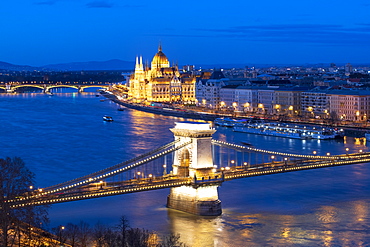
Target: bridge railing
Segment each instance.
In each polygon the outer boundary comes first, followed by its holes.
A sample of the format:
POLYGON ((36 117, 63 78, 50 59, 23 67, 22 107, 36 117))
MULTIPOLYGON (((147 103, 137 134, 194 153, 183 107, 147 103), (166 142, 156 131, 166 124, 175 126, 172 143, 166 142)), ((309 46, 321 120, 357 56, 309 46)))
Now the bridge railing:
POLYGON ((27 200, 33 197, 37 197, 44 196, 49 194, 58 193, 68 190, 70 191, 79 187, 84 186, 91 183, 95 183, 100 180, 119 175, 119 174, 136 168, 149 162, 157 159, 189 145, 192 142, 190 141, 177 146, 174 145, 180 141, 176 140, 146 153, 124 162, 120 163, 116 165, 102 170, 85 176, 52 186, 39 190, 30 193, 26 195, 22 195, 17 199, 10 199, 9 202, 13 202, 18 201, 27 200))

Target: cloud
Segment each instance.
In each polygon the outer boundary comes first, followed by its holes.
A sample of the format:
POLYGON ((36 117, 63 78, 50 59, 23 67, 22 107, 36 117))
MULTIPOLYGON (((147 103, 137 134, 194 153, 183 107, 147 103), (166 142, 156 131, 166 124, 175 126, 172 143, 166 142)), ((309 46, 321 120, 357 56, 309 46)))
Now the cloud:
POLYGON ((85 5, 89 8, 110 8, 114 7, 114 4, 106 1, 95 1, 88 3, 85 5))
POLYGON ((194 30, 210 36, 242 39, 251 41, 266 42, 280 42, 321 44, 340 45, 364 45, 369 46, 370 34, 370 24, 359 24, 353 27, 347 27, 340 25, 312 24, 276 24, 274 25, 261 25, 239 26, 222 29, 194 29, 194 30))

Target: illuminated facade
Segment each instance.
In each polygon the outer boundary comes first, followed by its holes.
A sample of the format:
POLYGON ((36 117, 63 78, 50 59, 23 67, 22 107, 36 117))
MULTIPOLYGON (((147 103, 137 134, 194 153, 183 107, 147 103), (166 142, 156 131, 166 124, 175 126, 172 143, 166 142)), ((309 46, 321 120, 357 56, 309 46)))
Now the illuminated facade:
POLYGON ((187 74, 180 74, 180 72, 177 65, 171 67, 166 55, 162 52, 162 48, 160 44, 158 50, 152 60, 150 66, 143 64, 142 56, 136 58, 135 72, 130 76, 129 83, 129 97, 137 101, 160 102, 195 103, 195 82, 196 78, 187 74))
POLYGON ((365 90, 355 90, 351 91, 349 90, 344 92, 339 90, 336 91, 328 92, 328 96, 330 104, 330 108, 329 112, 331 115, 339 120, 358 121, 367 121, 370 114, 370 92, 365 90))

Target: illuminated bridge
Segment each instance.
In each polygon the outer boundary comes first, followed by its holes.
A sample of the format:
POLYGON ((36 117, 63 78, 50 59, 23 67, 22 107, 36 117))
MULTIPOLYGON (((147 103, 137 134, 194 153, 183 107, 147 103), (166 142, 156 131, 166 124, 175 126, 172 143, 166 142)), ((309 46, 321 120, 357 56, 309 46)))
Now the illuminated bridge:
POLYGON ((0 85, 0 89, 1 89, 8 93, 12 93, 16 92, 21 88, 36 88, 40 89, 45 93, 50 93, 52 89, 59 88, 71 88, 75 89, 79 92, 83 92, 86 88, 93 88, 97 87, 101 88, 106 89, 109 87, 109 83, 101 82, 64 82, 48 83, 42 84, 38 83, 27 82, 23 83, 14 83, 4 84, 0 85))
POLYGON ((30 191, 7 201, 13 208, 35 205, 51 204, 146 191, 167 188, 172 188, 167 200, 168 207, 200 215, 221 215, 221 203, 218 199, 218 187, 221 183, 235 179, 322 168, 370 162, 370 153, 364 152, 336 155, 329 155, 322 156, 314 154, 307 155, 278 152, 254 148, 252 147, 213 140, 212 135, 215 131, 206 123, 181 122, 171 129, 175 136, 175 140, 156 149, 129 160, 76 179, 41 189, 30 191))

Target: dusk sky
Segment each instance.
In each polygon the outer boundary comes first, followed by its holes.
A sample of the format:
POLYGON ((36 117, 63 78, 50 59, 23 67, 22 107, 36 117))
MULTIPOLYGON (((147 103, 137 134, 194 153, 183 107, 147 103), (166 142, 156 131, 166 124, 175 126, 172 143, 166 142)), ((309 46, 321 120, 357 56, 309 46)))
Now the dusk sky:
POLYGON ((181 65, 188 64, 231 64, 242 63, 246 65, 263 64, 348 63, 370 63, 370 0, 345 1, 341 0, 268 0, 250 1, 246 0, 214 1, 177 1, 163 0, 159 1, 87 0, 3 0, 0 9, 1 20, 0 61, 16 64, 38 66, 55 63, 97 61, 116 59, 134 62, 136 55, 142 55, 144 60, 150 61, 157 51, 158 43, 162 43, 163 51, 171 62, 177 62, 181 65))

